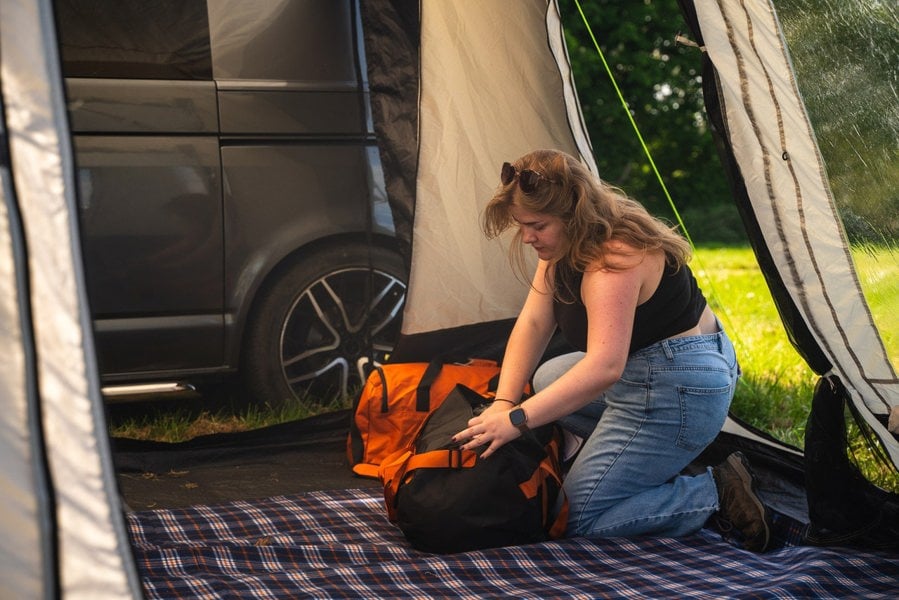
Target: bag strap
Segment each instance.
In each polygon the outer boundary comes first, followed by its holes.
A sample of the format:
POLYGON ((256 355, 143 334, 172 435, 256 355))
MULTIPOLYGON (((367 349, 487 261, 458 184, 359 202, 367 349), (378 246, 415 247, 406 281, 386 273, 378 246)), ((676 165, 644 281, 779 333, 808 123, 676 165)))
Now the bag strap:
POLYGON ((471 450, 462 450, 458 448, 452 449, 443 449, 435 450, 411 456, 406 466, 407 473, 420 469, 443 468, 450 468, 457 469, 474 467, 478 457, 477 453, 471 450))
POLYGON ((444 364, 442 357, 435 357, 430 361, 421 378, 416 389, 416 410, 420 412, 430 412, 430 394, 432 385, 439 375, 444 364))
POLYGON ((381 383, 381 407, 380 412, 385 414, 389 412, 389 403, 387 379, 382 366, 379 365, 375 367, 375 371, 380 379, 381 383))
POLYGON ((544 487, 547 480, 553 480, 557 487, 558 491, 563 497, 561 502, 556 502, 561 506, 552 523, 548 523, 551 512, 555 507, 549 505, 548 494, 544 493, 542 497, 542 521, 550 539, 558 539, 564 537, 567 527, 569 508, 565 495, 561 474, 561 467, 558 459, 560 442, 556 431, 546 446, 546 454, 530 479, 518 485, 522 492, 529 499, 536 497, 540 489, 544 487))
POLYGON ((477 452, 455 448, 434 450, 420 454, 415 454, 409 449, 398 451, 385 458, 378 469, 378 476, 384 485, 384 496, 390 522, 395 522, 396 516, 396 503, 395 499, 401 483, 414 471, 419 469, 440 468, 468 468, 473 467, 477 460, 477 452))

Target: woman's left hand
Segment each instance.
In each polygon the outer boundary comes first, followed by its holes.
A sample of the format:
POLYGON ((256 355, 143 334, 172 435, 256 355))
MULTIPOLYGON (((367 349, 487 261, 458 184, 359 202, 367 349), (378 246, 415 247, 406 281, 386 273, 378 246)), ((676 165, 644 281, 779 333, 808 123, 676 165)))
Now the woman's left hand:
POLYGON ((469 420, 467 428, 459 432, 452 438, 453 442, 461 443, 461 449, 471 450, 481 447, 486 447, 480 455, 481 458, 487 458, 503 445, 521 435, 520 431, 512 424, 508 414, 510 410, 497 410, 493 409, 485 412, 469 420))

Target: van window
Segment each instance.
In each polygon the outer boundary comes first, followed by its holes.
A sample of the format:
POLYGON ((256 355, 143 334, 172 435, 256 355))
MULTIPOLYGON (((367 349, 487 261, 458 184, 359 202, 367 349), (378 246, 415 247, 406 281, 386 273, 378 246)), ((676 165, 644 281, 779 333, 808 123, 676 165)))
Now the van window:
POLYGON ((54 0, 63 71, 66 77, 187 80, 212 80, 212 69, 206 0, 54 0))
POLYGON ((248 2, 244 0, 209 0, 210 27, 214 51, 213 59, 216 80, 300 82, 315 85, 333 86, 354 85, 357 80, 352 7, 350 2, 330 0, 267 0, 263 2, 248 2))

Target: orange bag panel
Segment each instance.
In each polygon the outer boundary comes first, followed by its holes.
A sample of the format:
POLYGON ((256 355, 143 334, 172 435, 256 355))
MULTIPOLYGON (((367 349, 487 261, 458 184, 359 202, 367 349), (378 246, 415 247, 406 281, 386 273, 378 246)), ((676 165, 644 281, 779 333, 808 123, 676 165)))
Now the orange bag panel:
POLYGON ((411 443, 426 417, 444 400, 456 384, 462 384, 489 398, 494 396, 500 368, 494 360, 474 359, 464 364, 418 363, 400 363, 383 365, 370 374, 361 392, 355 409, 347 442, 348 462, 357 475, 376 478, 378 467, 387 456, 406 447, 411 443), (429 394, 421 399, 419 390, 428 388, 422 385, 426 374, 431 378, 429 394))

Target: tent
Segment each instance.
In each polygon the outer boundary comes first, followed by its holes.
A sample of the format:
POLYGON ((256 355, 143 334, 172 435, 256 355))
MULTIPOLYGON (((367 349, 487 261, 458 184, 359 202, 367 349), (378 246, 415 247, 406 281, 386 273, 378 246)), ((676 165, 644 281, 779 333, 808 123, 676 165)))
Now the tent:
MULTIPOLYGON (((150 576, 136 567, 137 541, 149 545, 152 527, 173 527, 188 545, 204 536, 191 528, 200 515, 221 526, 222 515, 210 509, 152 515, 137 520, 123 512, 105 428, 79 244, 72 154, 50 0, 1 0, 0 21, 0 196, 0 312, 5 352, 0 368, 2 487, 6 504, 0 516, 0 590, 12 597, 119 598, 143 596, 150 576)), ((557 147, 579 156, 594 169, 593 149, 582 121, 555 1, 506 2, 475 0, 445 1, 362 0, 375 119, 381 136, 391 199, 398 214, 414 214, 410 282, 402 335, 394 359, 426 356, 441 348, 500 342, 527 290, 508 270, 501 243, 482 239, 474 216, 493 188, 498 163, 536 147, 557 147), (477 289, 479 302, 468 302, 477 289)), ((761 0, 692 3, 681 2, 693 39, 701 46, 708 110, 743 219, 789 335, 821 380, 814 402, 820 415, 848 403, 878 439, 894 465, 899 465, 899 382, 861 291, 830 190, 826 170, 793 70, 773 1, 761 0)), ((810 429, 805 455, 737 422, 729 422, 722 439, 790 470, 805 465, 810 515, 796 514, 796 503, 784 502, 786 516, 821 518, 822 535, 834 526, 826 519, 851 504, 867 506, 857 527, 896 532, 896 498, 846 474, 849 485, 834 498, 819 472, 845 451, 825 420, 810 429)), ((499 588, 477 588, 480 575, 462 558, 446 562, 409 555, 355 538, 345 555, 322 556, 316 547, 306 567, 288 575, 282 595, 337 596, 325 577, 312 580, 309 569, 324 569, 330 561, 345 561, 343 595, 392 597, 451 572, 471 575, 464 587, 437 589, 462 595, 501 595, 499 588), (370 582, 373 573, 392 577, 393 587, 382 589, 370 582), (402 577, 386 563, 397 558, 402 577)), ((334 506, 355 507, 357 511, 338 511, 356 534, 377 517, 363 512, 371 499, 349 491, 328 496, 315 495, 290 503, 291 518, 335 530, 334 506)), ((895 554, 834 550, 818 556, 800 552, 791 557, 835 564, 858 556, 868 570, 850 577, 822 577, 836 586, 863 579, 886 596, 899 574, 895 554)), ((588 541, 575 540, 568 546, 501 551, 488 564, 519 564, 517 574, 546 553, 587 551, 588 541)), ((153 595, 216 596, 216 590, 193 580, 188 588, 171 579, 156 580, 153 595)), ((263 531, 237 549, 257 550, 269 565, 278 552, 265 550, 275 533, 263 531)), ((242 514, 265 514, 270 527, 284 501, 241 505, 242 514)), ((646 574, 644 594, 677 593, 677 575, 662 582, 646 574)), ((185 566, 165 550, 140 552, 148 564, 185 566)), ((693 549, 713 562, 721 558, 720 549, 702 536, 693 549)), ((631 549, 664 561, 666 548, 637 540, 631 549)), ((564 575, 553 573, 551 591, 578 595, 564 575)), ((621 556, 590 549, 614 569, 621 556)), ((533 579, 503 593, 523 598, 533 579)), ((829 595, 798 577, 791 585, 829 595)), ((188 551, 196 564, 212 559, 200 551, 188 551)), ((729 565, 753 559, 725 552, 729 565)), ((626 583, 623 569, 608 593, 626 583)), ((754 583, 740 581, 747 595, 754 583)))

